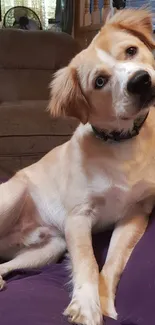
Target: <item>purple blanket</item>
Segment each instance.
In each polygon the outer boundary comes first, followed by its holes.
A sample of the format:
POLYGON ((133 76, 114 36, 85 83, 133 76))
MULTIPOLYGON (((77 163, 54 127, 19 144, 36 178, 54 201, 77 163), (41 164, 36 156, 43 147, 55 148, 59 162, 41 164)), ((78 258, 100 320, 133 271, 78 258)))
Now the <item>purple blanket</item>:
MULTIPOLYGON (((8 283, 8 288, 0 293, 0 323, 3 325, 68 325, 67 321, 61 314, 69 302, 69 293, 70 289, 67 283, 69 279, 68 272, 66 268, 67 257, 66 257, 57 264, 48 266, 38 270, 14 272, 7 277, 8 283)), ((155 325, 155 218, 151 217, 149 226, 145 234, 136 247, 123 273, 118 289, 116 299, 116 306, 119 316, 117 322, 108 318, 105 319, 105 325, 155 325)), ((109 243, 111 232, 105 232, 94 237, 94 249, 96 257, 100 267, 104 264, 106 254, 109 243)))

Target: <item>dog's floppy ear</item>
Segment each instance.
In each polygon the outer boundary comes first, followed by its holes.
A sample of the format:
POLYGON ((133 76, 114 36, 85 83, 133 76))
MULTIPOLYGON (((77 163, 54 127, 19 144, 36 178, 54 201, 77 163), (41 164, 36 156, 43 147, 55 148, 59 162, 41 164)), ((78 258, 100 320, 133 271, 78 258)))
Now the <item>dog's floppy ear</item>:
POLYGON ((122 29, 127 30, 139 38, 152 50, 155 48, 155 41, 153 40, 152 29, 152 14, 149 10, 143 9, 123 9, 125 10, 121 10, 114 15, 110 20, 109 23, 117 27, 122 29))
POLYGON ((49 109, 53 117, 68 116, 76 117, 77 118, 84 124, 88 122, 88 118, 89 106, 85 97, 83 93, 82 92, 78 79, 76 68, 69 66, 59 70, 55 75, 54 79, 51 84, 51 98, 48 109, 49 109))

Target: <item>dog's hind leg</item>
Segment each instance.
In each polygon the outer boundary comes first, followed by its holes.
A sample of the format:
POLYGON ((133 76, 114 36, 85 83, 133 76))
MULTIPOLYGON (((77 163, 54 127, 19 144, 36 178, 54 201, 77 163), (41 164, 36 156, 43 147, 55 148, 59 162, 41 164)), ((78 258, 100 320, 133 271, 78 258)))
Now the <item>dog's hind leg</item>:
POLYGON ((0 275, 1 277, 5 275, 14 270, 26 269, 37 268, 43 266, 52 262, 56 262, 62 255, 65 251, 66 249, 66 244, 65 240, 61 237, 52 237, 44 246, 40 247, 31 247, 23 249, 11 260, 7 262, 0 265, 0 275))
POLYGON ((26 180, 18 177, 16 174, 13 178, 11 178, 8 182, 0 184, 0 235, 2 234, 4 235, 6 230, 19 218, 20 214, 25 202, 27 194, 27 189, 26 180))

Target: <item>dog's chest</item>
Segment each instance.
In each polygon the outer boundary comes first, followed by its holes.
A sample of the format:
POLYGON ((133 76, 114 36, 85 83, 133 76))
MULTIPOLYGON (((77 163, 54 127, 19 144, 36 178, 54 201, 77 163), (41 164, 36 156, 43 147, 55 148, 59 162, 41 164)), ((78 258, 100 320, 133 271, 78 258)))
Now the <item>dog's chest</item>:
POLYGON ((129 205, 131 200, 131 192, 132 194, 131 188, 124 179, 119 179, 116 175, 116 177, 108 175, 104 173, 95 176, 91 180, 91 185, 88 187, 92 190, 89 192, 91 205, 96 218, 95 219, 99 221, 104 223, 110 223, 114 222, 123 217, 125 212, 129 205))
POLYGON ((89 194, 91 205, 97 224, 105 226, 111 223, 117 222, 119 220, 130 214, 130 212, 138 202, 145 200, 147 196, 151 195, 151 184, 144 179, 139 179, 131 183, 128 179, 125 173, 121 172, 114 167, 111 171, 107 169, 105 172, 99 173, 95 175, 91 179, 91 184, 89 187, 90 191, 89 194))

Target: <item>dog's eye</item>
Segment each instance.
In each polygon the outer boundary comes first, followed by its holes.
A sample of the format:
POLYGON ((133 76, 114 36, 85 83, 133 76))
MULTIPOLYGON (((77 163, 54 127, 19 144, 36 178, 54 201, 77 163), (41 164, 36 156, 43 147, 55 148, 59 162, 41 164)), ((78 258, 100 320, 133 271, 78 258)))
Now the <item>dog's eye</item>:
POLYGON ((100 89, 104 87, 108 81, 108 77, 102 76, 98 76, 95 81, 95 89, 100 89))
POLYGON ((130 47, 126 49, 126 54, 128 57, 132 57, 136 55, 138 51, 138 48, 133 46, 134 47, 130 47))

